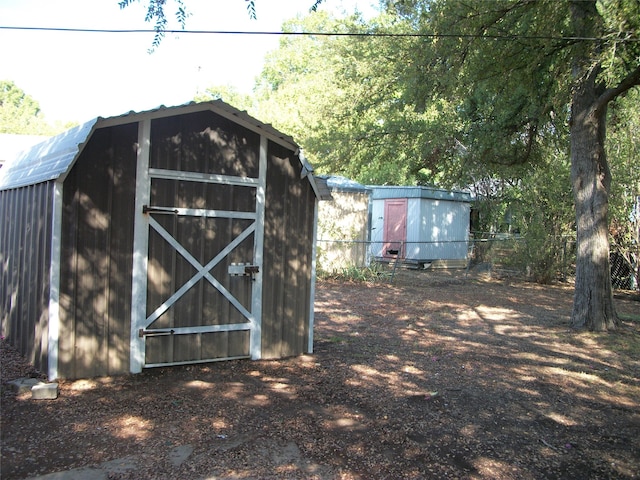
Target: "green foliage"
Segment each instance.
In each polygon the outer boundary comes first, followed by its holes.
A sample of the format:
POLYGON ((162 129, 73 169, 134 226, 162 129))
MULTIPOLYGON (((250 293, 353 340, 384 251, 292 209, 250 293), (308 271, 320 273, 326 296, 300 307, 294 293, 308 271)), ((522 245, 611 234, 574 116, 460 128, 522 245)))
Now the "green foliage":
POLYGON ((623 245, 640 244, 639 232, 640 222, 639 200, 640 196, 640 116, 640 91, 636 90, 631 91, 612 105, 609 111, 608 154, 613 178, 610 201, 611 228, 615 242, 623 245))
POLYGON ((640 57, 640 43, 638 39, 640 32, 640 3, 636 0, 599 0, 596 5, 602 22, 602 34, 605 41, 604 48, 600 48, 600 56, 603 66, 602 77, 606 83, 613 84, 626 76, 629 72, 638 67, 638 61, 640 57), (634 39, 636 41, 627 41, 634 39))
MULTIPOLYGON (((483 187, 483 191, 477 190, 475 208, 479 212, 480 222, 475 238, 484 238, 502 234, 512 234, 516 240, 509 247, 509 254, 501 256, 500 263, 507 267, 526 272, 538 283, 550 283, 565 273, 569 262, 567 245, 574 245, 575 220, 573 214, 573 199, 569 177, 569 161, 566 154, 549 152, 546 162, 521 170, 520 175, 510 179, 486 180, 475 187, 483 187)), ((479 250, 475 253, 482 255, 482 247, 496 247, 491 241, 487 244, 478 244, 479 250)), ((499 245, 506 243, 500 240, 499 245)), ((498 255, 495 251, 490 255, 498 255)))
POLYGON ((609 111, 609 137, 607 153, 610 160, 613 181, 611 189, 610 204, 610 214, 611 250, 617 253, 619 262, 624 262, 631 270, 636 279, 636 285, 639 285, 640 274, 640 118, 637 114, 640 110, 640 91, 633 90, 613 104, 609 111))
POLYGON ((20 89, 13 82, 5 81, 0 81, 0 132, 4 133, 23 134, 31 133, 29 130, 35 120, 40 119, 40 109, 39 105, 35 100, 20 89))
MULTIPOLYGON (((269 56, 256 90, 260 108, 258 116, 272 123, 278 128, 293 135, 304 146, 306 155, 320 172, 344 175, 365 184, 395 184, 434 183, 438 168, 432 168, 437 160, 434 131, 443 127, 442 113, 448 105, 442 104, 418 111, 403 98, 403 86, 398 81, 402 62, 407 60, 408 46, 413 40, 405 37, 347 36, 323 36, 282 37, 279 49, 269 56)), ((386 33, 400 32, 405 28, 391 17, 383 15, 367 23, 356 15, 343 19, 336 19, 322 12, 287 22, 284 27, 287 31, 386 33)))
POLYGON ((245 0, 247 5, 247 12, 249 16, 249 18, 253 19, 257 19, 256 9, 254 0, 245 0))
POLYGON ((528 169, 518 185, 517 189, 512 190, 512 201, 509 203, 512 209, 515 226, 524 240, 517 244, 514 260, 521 268, 529 271, 535 280, 541 283, 549 283, 557 279, 560 272, 564 272, 566 267, 567 242, 574 243, 575 219, 573 214, 574 206, 570 180, 570 163, 567 153, 548 151, 545 156, 546 161, 528 169))
MULTIPOLYGON (((145 17, 145 22, 153 23, 155 33, 151 49, 150 47, 149 52, 153 52, 161 43, 164 38, 169 20, 166 15, 165 8, 168 0, 148 0, 147 6, 147 11, 145 17)), ((184 0, 173 0, 176 9, 174 15, 181 29, 185 28, 187 19, 190 15, 187 10, 184 0)), ((119 9, 123 9, 134 3, 141 1, 139 0, 119 0, 119 9)), ((254 19, 255 17, 255 9, 251 0, 248 8, 251 13, 250 6, 254 9, 254 19)))
POLYGON ((406 76, 413 79, 416 88, 410 91, 415 95, 417 104, 429 104, 444 97, 457 106, 451 112, 456 115, 458 128, 452 132, 465 147, 467 156, 477 165, 490 164, 514 165, 524 163, 535 163, 541 159, 544 136, 566 120, 568 100, 566 86, 568 78, 564 65, 569 63, 564 55, 557 55, 561 48, 555 41, 543 39, 557 37, 566 7, 563 2, 541 0, 537 2, 514 1, 480 2, 403 2, 403 14, 413 19, 419 32, 432 35, 414 53, 416 61, 407 66, 406 76), (421 12, 428 6, 428 15, 417 15, 407 4, 421 12), (539 22, 542 14, 546 21, 539 22))
POLYGON ((39 103, 12 82, 10 81, 0 81, 0 133, 15 134, 44 135, 53 135, 59 133, 67 128, 70 128, 71 124, 59 125, 49 125, 45 120, 40 109, 39 103))
POLYGON ((221 100, 231 105, 240 110, 251 111, 255 109, 255 102, 252 96, 240 93, 235 87, 227 85, 222 85, 220 86, 213 86, 206 88, 205 92, 198 94, 194 97, 194 101, 201 102, 215 100, 221 100))

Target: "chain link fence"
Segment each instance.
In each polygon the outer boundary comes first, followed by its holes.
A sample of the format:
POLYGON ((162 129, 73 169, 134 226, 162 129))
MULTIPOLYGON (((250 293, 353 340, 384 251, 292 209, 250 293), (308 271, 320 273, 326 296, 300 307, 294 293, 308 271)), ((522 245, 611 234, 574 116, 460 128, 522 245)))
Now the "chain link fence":
MULTIPOLYGON (((364 268, 374 273, 394 271, 398 268, 419 269, 428 269, 434 272, 457 269, 468 274, 479 273, 504 277, 517 277, 542 283, 550 283, 554 281, 569 281, 575 274, 576 243, 574 238, 567 237, 531 239, 513 235, 499 234, 480 234, 462 242, 397 242, 393 244, 356 240, 317 240, 318 257, 317 262, 319 275, 333 275, 358 276, 364 268), (429 245, 431 251, 440 247, 444 252, 456 251, 464 253, 453 258, 413 258, 409 252, 422 250, 429 245), (372 252, 386 252, 381 256, 374 256, 372 252)), ((633 251, 612 249, 610 260, 612 284, 614 289, 639 290, 638 273, 638 256, 633 251)))
POLYGON ((640 257, 637 247, 635 253, 632 249, 615 245, 610 252, 610 262, 612 286, 615 289, 640 291, 640 267, 639 263, 640 257))

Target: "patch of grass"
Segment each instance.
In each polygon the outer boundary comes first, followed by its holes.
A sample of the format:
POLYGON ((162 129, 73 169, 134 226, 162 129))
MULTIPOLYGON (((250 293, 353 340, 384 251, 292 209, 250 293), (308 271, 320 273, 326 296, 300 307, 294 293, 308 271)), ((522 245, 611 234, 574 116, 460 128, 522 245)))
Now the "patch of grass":
POLYGON ((339 336, 332 336, 328 338, 327 341, 334 344, 338 344, 345 343, 346 341, 345 339, 339 336))
POLYGON ((330 279, 343 281, 362 282, 376 282, 386 278, 386 273, 383 267, 378 264, 373 264, 369 267, 348 266, 341 269, 329 272, 323 271, 318 271, 318 277, 322 279, 330 279))
MULTIPOLYGON (((622 321, 627 322, 636 323, 640 324, 640 314, 618 314, 619 317, 622 321)), ((639 307, 640 309, 640 305, 639 303, 639 307)))

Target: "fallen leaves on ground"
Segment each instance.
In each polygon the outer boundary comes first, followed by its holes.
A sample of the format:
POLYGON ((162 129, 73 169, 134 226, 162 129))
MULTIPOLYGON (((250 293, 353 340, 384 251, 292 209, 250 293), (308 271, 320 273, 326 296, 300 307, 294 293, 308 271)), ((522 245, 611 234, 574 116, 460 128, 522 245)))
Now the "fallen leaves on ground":
MULTIPOLYGON (((10 391, 5 382, 18 377, 39 375, 6 342, 2 341, 2 479, 12 479, 109 463, 109 478, 324 479, 414 479, 425 478, 494 479, 634 479, 640 471, 640 335, 638 323, 626 322, 622 332, 603 334, 571 331, 568 324, 573 290, 564 285, 546 286, 433 272, 402 272, 390 283, 318 282, 316 298, 314 354, 274 361, 236 361, 148 370, 139 375, 60 382, 60 397, 53 401, 36 401, 10 391)), ((618 311, 636 312, 639 304, 630 300, 615 300, 618 311)))

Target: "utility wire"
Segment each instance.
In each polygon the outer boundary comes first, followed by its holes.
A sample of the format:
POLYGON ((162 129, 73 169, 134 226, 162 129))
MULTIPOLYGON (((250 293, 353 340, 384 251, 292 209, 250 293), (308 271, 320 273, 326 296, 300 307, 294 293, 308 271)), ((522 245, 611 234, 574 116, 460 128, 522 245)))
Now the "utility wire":
POLYGON ((597 42, 613 40, 619 42, 640 42, 640 38, 634 37, 612 38, 556 36, 499 35, 483 34, 465 34, 453 33, 449 34, 435 33, 397 33, 375 32, 296 32, 262 31, 242 31, 169 29, 165 30, 147 29, 101 29, 79 28, 47 27, 0 26, 0 30, 43 31, 78 33, 102 33, 125 34, 149 34, 153 33, 176 34, 240 35, 287 36, 326 36, 349 37, 394 37, 401 38, 405 37, 424 38, 470 38, 504 40, 543 40, 566 41, 584 41, 597 42))

